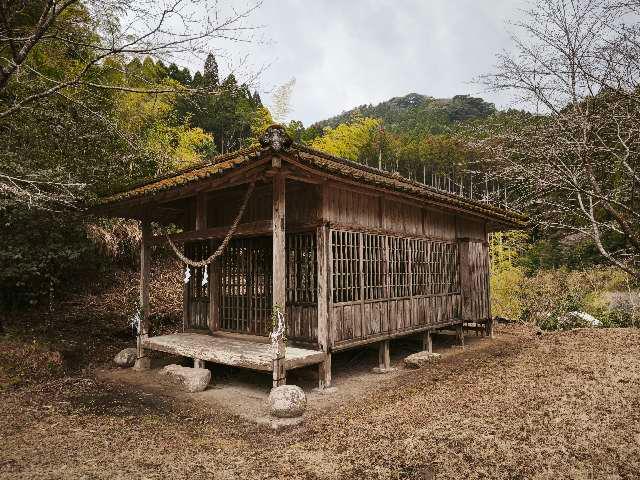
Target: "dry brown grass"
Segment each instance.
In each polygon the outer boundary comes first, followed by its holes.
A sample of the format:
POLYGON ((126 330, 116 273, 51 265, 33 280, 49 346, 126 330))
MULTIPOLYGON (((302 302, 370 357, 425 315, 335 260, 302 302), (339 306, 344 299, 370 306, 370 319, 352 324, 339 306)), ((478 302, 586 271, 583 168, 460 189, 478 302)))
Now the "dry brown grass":
POLYGON ((433 471, 437 479, 460 478, 517 478, 640 479, 640 331, 627 329, 579 330, 538 336, 524 327, 509 327, 494 341, 450 357, 428 369, 405 372, 366 397, 307 419, 303 426, 278 435, 226 413, 224 409, 147 394, 133 387, 99 382, 89 375, 64 378, 5 392, 0 407, 0 478, 430 478, 433 471))
MULTIPOLYGON (((133 270, 115 270, 87 281, 83 291, 71 295, 55 304, 53 310, 43 309, 7 315, 3 326, 5 335, 0 335, 0 389, 57 378, 63 375, 110 362, 113 356, 121 349, 136 343, 129 319, 135 310, 138 297, 139 273, 133 270)), ((156 258, 152 264, 151 299, 151 317, 154 334, 175 330, 182 326, 182 270, 178 261, 156 258)))

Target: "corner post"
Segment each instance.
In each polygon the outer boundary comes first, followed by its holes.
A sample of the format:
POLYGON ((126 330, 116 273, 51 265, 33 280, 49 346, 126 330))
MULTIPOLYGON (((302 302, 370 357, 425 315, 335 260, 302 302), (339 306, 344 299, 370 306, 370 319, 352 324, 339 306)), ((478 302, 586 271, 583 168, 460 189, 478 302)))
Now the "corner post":
POLYGON ((328 388, 331 386, 331 363, 330 342, 330 336, 328 316, 328 290, 328 252, 329 234, 327 225, 325 223, 316 230, 317 240, 316 250, 317 268, 317 296, 318 346, 325 354, 325 361, 319 365, 319 389, 328 388))
MULTIPOLYGON (((285 228, 285 176, 281 173, 277 173, 273 178, 273 211, 272 220, 273 238, 272 299, 273 305, 281 308, 284 315, 286 311, 286 251, 285 228)), ((280 337, 272 363, 273 375, 273 387, 286 385, 285 350, 284 339, 280 337)), ((272 166, 277 169, 281 169, 281 160, 275 156, 272 161, 272 166)))
POLYGON ((466 238, 458 238, 458 260, 459 276, 461 299, 461 320, 466 321, 470 321, 472 316, 471 314, 470 307, 472 282, 470 276, 470 241, 466 238))
POLYGON ((150 369, 150 358, 145 355, 145 351, 143 347, 143 342, 149 337, 149 313, 150 309, 149 300, 150 253, 150 248, 151 226, 149 221, 145 219, 141 224, 141 228, 142 234, 140 252, 140 285, 139 289, 140 317, 141 315, 137 341, 137 359, 134 368, 138 370, 150 369))
POLYGON ((495 321, 494 319, 490 317, 487 321, 485 325, 485 330, 486 336, 492 339, 495 338, 494 328, 495 326, 495 321))

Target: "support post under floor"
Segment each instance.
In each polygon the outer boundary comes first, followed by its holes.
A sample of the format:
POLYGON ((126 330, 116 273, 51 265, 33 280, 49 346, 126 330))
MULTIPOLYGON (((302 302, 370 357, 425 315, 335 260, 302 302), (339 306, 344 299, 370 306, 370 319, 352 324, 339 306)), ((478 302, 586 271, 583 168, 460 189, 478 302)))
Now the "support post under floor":
POLYGON ((463 324, 456 325, 456 342, 458 346, 463 347, 464 347, 464 333, 463 326, 463 324))
POLYGON ((331 353, 327 353, 324 361, 319 364, 318 372, 319 376, 318 389, 323 389, 331 387, 332 378, 331 367, 331 353))
POLYGON ((206 368, 205 365, 205 361, 200 359, 194 358, 194 368, 198 368, 202 369, 206 368))
POLYGON ((422 339, 422 349, 423 351, 427 351, 428 353, 432 353, 432 331, 428 331, 423 334, 422 339))
POLYGON ((486 332, 486 336, 493 339, 495 336, 494 329, 495 325, 495 321, 493 318, 489 318, 491 319, 488 319, 485 325, 486 332))
POLYGON ((395 369, 391 368, 390 357, 390 340, 384 340, 379 343, 379 363, 378 367, 373 369, 374 373, 387 373, 395 369))

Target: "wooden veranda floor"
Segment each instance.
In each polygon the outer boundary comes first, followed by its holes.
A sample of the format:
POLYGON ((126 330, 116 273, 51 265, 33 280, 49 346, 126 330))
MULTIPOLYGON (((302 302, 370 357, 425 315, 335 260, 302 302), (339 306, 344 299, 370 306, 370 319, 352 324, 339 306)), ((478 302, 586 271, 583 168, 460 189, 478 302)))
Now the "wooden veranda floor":
MULTIPOLYGON (((143 343, 144 348, 211 362, 262 371, 272 371, 271 344, 220 335, 210 335, 194 333, 180 333, 176 334, 148 337, 143 343)), ((286 346, 285 366, 287 370, 324 362, 325 354, 321 351, 286 346)))

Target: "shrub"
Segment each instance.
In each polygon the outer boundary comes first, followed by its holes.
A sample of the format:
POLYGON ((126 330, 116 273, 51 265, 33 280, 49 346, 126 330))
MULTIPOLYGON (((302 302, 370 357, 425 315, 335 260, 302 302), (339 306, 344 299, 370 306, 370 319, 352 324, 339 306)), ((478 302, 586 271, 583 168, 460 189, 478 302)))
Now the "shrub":
POLYGON ((632 326, 638 324, 638 309, 612 305, 608 295, 613 292, 622 292, 626 289, 633 295, 629 281, 625 274, 612 267, 599 267, 586 270, 572 271, 565 268, 541 271, 529 277, 524 277, 519 290, 519 296, 522 307, 520 321, 535 323, 543 329, 549 330, 572 327, 571 322, 566 322, 567 313, 577 311, 587 313, 595 317, 605 326, 632 326))

